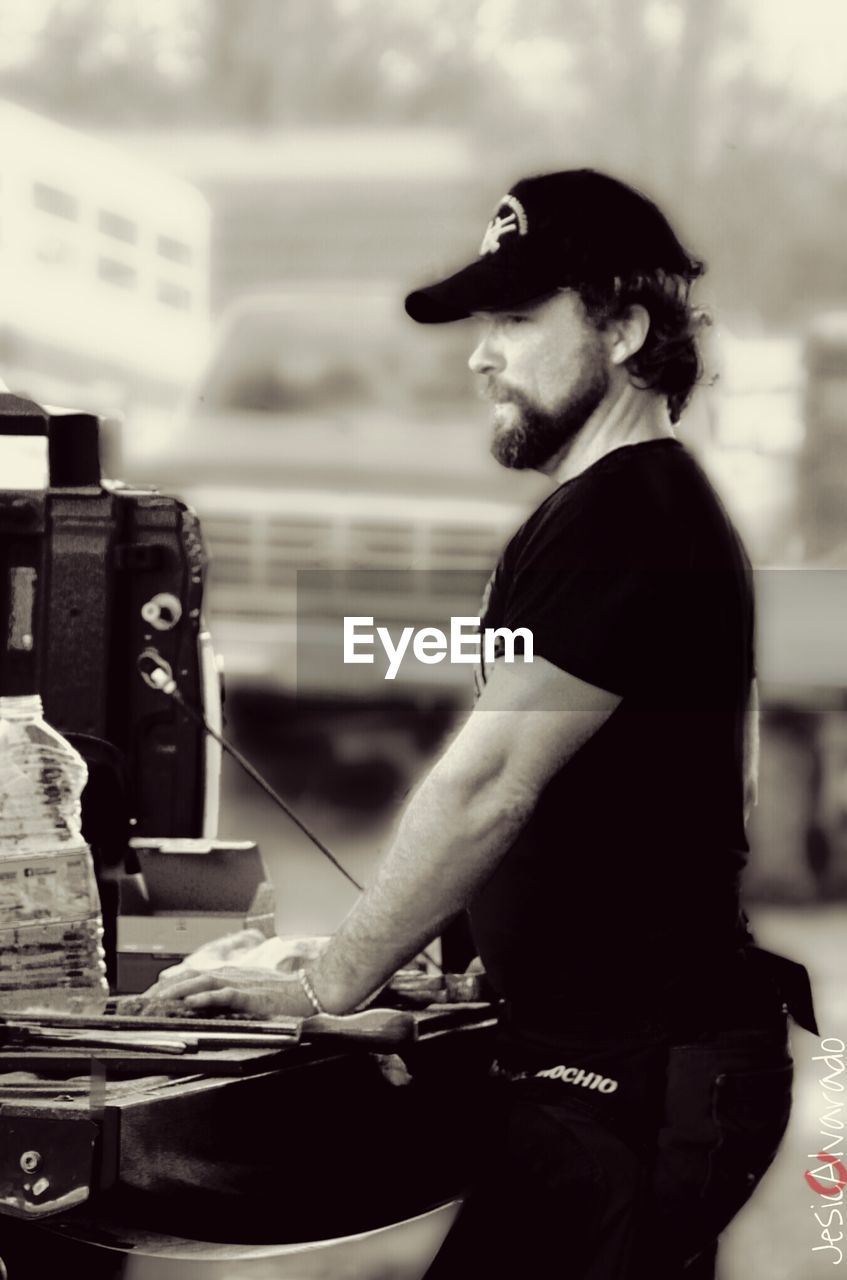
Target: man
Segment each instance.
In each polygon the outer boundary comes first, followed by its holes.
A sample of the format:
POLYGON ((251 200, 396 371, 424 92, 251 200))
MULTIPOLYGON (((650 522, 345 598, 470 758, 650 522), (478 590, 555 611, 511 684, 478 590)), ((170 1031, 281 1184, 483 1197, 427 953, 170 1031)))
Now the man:
POLYGON ((542 470, 555 487, 506 547, 488 588, 483 627, 527 628, 533 635, 534 661, 489 664, 475 710, 410 801, 378 875, 316 961, 296 977, 227 973, 198 977, 167 988, 196 1009, 231 1008, 259 1014, 350 1011, 363 1003, 466 906, 486 972, 505 1004, 492 1085, 495 1101, 479 1178, 430 1273, 433 1277, 560 1274, 577 1277, 712 1275, 716 1238, 772 1160, 787 1120, 791 1077, 783 1006, 786 999, 813 1025, 803 970, 753 948, 737 898, 746 849, 745 805, 752 793, 755 695, 750 567, 732 525, 705 477, 672 432, 699 374, 688 290, 701 271, 652 201, 613 178, 583 169, 522 180, 500 202, 475 262, 442 282, 409 295, 406 311, 422 324, 478 317, 482 335, 469 363, 494 407, 493 453, 506 467, 542 470))

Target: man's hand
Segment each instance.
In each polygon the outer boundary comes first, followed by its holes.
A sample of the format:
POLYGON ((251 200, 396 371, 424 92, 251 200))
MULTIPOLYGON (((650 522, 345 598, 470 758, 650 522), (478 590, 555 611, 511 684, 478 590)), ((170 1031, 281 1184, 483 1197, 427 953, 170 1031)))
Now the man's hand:
POLYGON ((160 982, 146 992, 145 996, 152 1000, 182 1001, 187 1009, 212 1015, 219 1013, 236 1013, 260 1020, 268 1020, 280 1015, 301 1017, 313 1015, 314 1011, 296 975, 246 967, 225 967, 189 977, 160 982))

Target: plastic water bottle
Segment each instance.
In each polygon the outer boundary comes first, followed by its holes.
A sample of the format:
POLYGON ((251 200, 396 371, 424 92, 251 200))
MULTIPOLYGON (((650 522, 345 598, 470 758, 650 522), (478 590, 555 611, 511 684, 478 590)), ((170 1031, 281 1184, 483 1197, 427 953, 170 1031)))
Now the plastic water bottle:
POLYGON ((102 918, 91 852, 80 831, 80 799, 87 777, 86 764, 75 748, 43 720, 41 698, 35 694, 0 697, 0 1016, 5 1011, 44 1011, 89 1014, 102 1013, 109 993, 105 973, 102 918))

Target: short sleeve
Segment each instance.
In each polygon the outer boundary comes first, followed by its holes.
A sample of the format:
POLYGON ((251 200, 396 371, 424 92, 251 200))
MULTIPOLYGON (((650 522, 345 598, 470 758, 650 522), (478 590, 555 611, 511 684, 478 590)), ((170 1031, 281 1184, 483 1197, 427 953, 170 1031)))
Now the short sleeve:
POLYGON ((636 692, 649 676, 661 646, 662 621, 675 588, 669 578, 666 539, 659 525, 636 516, 619 489, 612 495, 605 491, 588 495, 588 500, 577 502, 566 492, 539 511, 537 519, 527 523, 510 549, 510 568, 505 585, 501 583, 497 625, 516 631, 523 628, 531 632, 533 653, 580 679, 621 696, 636 692))
POLYGON ((517 576, 504 611, 504 625, 513 631, 524 627, 532 633, 533 653, 584 681, 622 696, 634 691, 648 664, 658 609, 656 575, 650 570, 624 562, 617 566, 606 565, 582 567, 557 563, 551 557, 534 561, 517 576))
POLYGON ((656 711, 707 713, 734 708, 746 700, 754 661, 754 605, 749 562, 733 526, 704 475, 674 441, 622 448, 607 455, 581 475, 560 485, 520 528, 500 559, 490 625, 507 630, 504 647, 488 641, 495 657, 511 644, 517 654, 519 646, 508 633, 531 632, 533 653, 581 680, 656 711))

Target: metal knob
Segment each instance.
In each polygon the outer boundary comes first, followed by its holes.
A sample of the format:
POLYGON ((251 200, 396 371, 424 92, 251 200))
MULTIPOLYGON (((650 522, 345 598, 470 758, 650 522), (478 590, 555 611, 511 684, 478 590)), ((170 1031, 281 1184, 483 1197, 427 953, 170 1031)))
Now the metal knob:
POLYGON ((178 597, 171 593, 163 592, 155 595, 141 606, 141 615, 144 621, 157 630, 164 631, 172 629, 179 621, 182 615, 182 604, 178 597))

